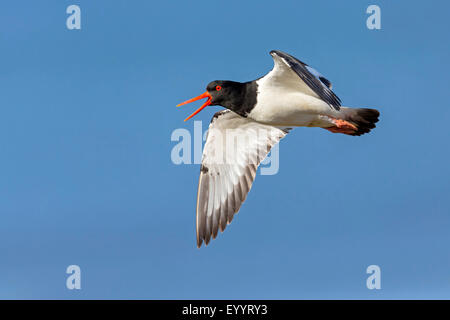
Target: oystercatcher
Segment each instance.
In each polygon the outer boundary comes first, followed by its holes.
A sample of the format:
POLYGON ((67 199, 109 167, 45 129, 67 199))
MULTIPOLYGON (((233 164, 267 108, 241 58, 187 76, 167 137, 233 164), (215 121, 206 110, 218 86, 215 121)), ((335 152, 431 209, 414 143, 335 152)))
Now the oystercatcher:
POLYGON ((267 74, 259 79, 243 83, 232 81, 217 80, 209 83, 204 94, 177 105, 180 106, 206 97, 207 101, 184 121, 189 119, 209 105, 220 105, 227 109, 215 113, 210 123, 206 142, 204 147, 197 196, 196 221, 197 244, 199 248, 203 241, 207 244, 217 236, 219 228, 223 232, 243 203, 253 183, 259 163, 266 157, 273 145, 277 143, 294 127, 304 126, 309 127, 320 127, 336 133, 358 136, 369 132, 374 128, 380 113, 375 109, 342 107, 340 100, 332 90, 331 82, 314 69, 289 54, 276 50, 270 52, 274 62, 274 68, 267 74))

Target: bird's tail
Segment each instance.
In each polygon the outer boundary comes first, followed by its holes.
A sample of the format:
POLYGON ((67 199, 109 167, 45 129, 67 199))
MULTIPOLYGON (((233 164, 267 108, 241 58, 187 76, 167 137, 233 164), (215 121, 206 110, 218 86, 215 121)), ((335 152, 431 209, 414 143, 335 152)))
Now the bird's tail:
POLYGON ((375 123, 379 120, 378 118, 380 114, 378 110, 374 109, 364 108, 355 108, 341 107, 340 111, 342 115, 341 119, 333 119, 335 126, 325 128, 330 131, 336 133, 342 133, 355 136, 359 136, 369 132, 376 127, 375 123))

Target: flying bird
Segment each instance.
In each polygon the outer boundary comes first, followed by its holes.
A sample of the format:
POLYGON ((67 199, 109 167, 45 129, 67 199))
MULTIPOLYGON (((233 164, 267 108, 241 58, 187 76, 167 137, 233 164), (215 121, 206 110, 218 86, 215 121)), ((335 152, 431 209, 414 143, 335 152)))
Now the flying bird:
POLYGON ((179 106, 205 98, 207 99, 202 106, 189 116, 185 121, 191 118, 209 105, 219 105, 227 109, 215 113, 210 123, 203 153, 197 194, 196 223, 197 246, 206 245, 217 236, 219 229, 223 232, 240 208, 253 184, 258 166, 274 146, 294 127, 321 127, 333 133, 340 133, 355 136, 359 136, 369 132, 374 128, 379 116, 379 110, 364 108, 351 108, 341 106, 341 101, 333 91, 331 82, 314 69, 291 55, 274 49, 270 53, 274 61, 274 68, 263 77, 249 82, 241 82, 218 80, 210 82, 203 94, 179 104, 179 106))

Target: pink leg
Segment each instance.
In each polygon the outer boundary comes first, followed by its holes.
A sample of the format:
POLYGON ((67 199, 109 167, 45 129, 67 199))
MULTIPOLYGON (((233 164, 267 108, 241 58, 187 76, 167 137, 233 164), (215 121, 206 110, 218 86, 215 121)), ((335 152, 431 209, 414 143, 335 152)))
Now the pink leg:
POLYGON ((324 128, 334 133, 352 134, 356 132, 358 130, 356 126, 349 122, 345 120, 340 119, 330 118, 334 121, 335 126, 324 128))

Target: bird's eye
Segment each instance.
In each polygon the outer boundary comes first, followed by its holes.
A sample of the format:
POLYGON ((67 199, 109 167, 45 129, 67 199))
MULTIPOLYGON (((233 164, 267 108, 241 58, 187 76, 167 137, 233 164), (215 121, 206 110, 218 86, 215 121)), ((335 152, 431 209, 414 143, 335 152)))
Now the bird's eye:
POLYGON ((217 87, 216 85, 216 91, 220 91, 222 88, 222 87, 218 85, 217 87))

